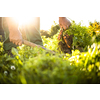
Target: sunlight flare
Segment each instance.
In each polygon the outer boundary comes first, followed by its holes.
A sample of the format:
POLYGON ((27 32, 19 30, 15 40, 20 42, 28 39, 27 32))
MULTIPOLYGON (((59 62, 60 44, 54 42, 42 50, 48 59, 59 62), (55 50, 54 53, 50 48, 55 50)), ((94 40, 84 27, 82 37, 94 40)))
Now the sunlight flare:
POLYGON ((35 21, 35 17, 30 17, 26 16, 28 17, 24 16, 26 17, 13 17, 14 20, 20 24, 18 25, 23 25, 31 23, 33 21, 35 21))

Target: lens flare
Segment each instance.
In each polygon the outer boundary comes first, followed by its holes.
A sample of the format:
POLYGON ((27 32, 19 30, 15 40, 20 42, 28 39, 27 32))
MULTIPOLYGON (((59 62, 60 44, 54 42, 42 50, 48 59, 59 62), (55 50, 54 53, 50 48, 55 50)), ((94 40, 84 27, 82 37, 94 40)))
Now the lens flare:
POLYGON ((21 17, 13 17, 14 20, 20 24, 18 25, 23 25, 31 23, 31 21, 34 21, 35 19, 35 17, 28 17, 25 16, 21 17))

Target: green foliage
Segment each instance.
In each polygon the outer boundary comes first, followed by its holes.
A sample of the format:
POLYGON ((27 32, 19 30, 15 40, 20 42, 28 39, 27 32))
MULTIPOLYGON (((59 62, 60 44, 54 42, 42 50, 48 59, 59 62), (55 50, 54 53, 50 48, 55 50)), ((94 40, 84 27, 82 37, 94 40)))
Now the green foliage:
POLYGON ((55 23, 55 22, 54 20, 54 25, 52 25, 49 31, 41 30, 40 29, 41 36, 45 36, 47 38, 53 38, 54 35, 57 34, 60 28, 59 24, 55 23))
POLYGON ((51 39, 55 34, 57 34, 60 28, 59 24, 55 23, 55 22, 54 20, 54 25, 52 25, 50 30, 49 31, 49 35, 51 39))
POLYGON ((42 36, 46 36, 46 38, 50 37, 48 31, 42 30, 40 30, 41 37, 42 36))
POLYGON ((90 33, 90 29, 89 28, 85 26, 81 26, 81 23, 77 24, 76 24, 74 20, 71 24, 70 28, 69 29, 64 31, 64 33, 67 33, 69 35, 74 35, 73 40, 73 44, 72 44, 75 49, 77 49, 81 48, 83 52, 85 48, 87 51, 88 45, 91 45, 93 43, 91 42, 92 36, 91 38, 89 31, 90 33))
POLYGON ((56 34, 51 38, 47 38, 43 36, 42 37, 43 41, 43 45, 47 48, 54 51, 58 52, 58 43, 59 41, 57 39, 59 32, 59 30, 57 34, 56 34))
POLYGON ((78 50, 72 52, 72 55, 66 54, 61 55, 58 53, 57 53, 54 55, 46 51, 41 48, 40 49, 36 47, 34 48, 29 47, 24 45, 17 48, 12 48, 12 52, 14 56, 14 58, 12 58, 3 52, 1 48, 1 52, 0 59, 3 59, 1 60, 0 61, 0 83, 7 83, 12 84, 10 83, 17 84, 67 84, 86 83, 100 83, 100 44, 93 44, 88 50, 87 52, 82 52, 82 53, 78 50))
POLYGON ((99 83, 100 82, 99 78, 100 79, 99 75, 100 77, 100 44, 95 44, 95 43, 90 47, 92 48, 88 48, 88 52, 82 52, 82 53, 79 51, 78 50, 72 53, 72 57, 70 58, 69 58, 71 65, 75 65, 80 68, 81 71, 85 72, 84 76, 85 80, 87 80, 88 83, 99 83))
POLYGON ((100 22, 94 21, 94 23, 90 22, 89 24, 91 25, 89 27, 91 31, 90 34, 92 37, 92 41, 95 42, 100 42, 100 22))

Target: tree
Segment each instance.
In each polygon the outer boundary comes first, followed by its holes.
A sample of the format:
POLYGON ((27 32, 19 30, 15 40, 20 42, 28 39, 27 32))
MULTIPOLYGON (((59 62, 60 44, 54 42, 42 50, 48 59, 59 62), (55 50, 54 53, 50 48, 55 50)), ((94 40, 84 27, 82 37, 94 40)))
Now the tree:
POLYGON ((51 38, 56 34, 58 33, 56 32, 58 32, 60 28, 59 24, 55 23, 55 22, 54 20, 54 25, 52 25, 50 30, 49 33, 49 34, 51 38))
POLYGON ((40 30, 41 37, 42 36, 46 36, 47 39, 49 36, 48 31, 42 30, 40 30))

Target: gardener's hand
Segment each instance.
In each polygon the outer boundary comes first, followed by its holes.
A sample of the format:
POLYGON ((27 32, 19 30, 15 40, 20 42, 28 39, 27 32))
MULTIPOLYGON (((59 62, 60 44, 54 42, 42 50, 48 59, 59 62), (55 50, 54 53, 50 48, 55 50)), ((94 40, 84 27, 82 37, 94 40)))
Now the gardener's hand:
POLYGON ((22 39, 23 41, 21 33, 18 29, 18 23, 12 18, 14 17, 6 17, 7 25, 8 23, 9 33, 10 31, 9 37, 10 41, 17 45, 21 46, 22 44, 22 39))
POLYGON ((21 46, 22 44, 22 36, 19 30, 18 29, 14 30, 16 29, 12 30, 14 29, 10 30, 10 32, 9 37, 10 41, 17 45, 21 46))
POLYGON ((65 30, 69 28, 71 24, 69 20, 65 17, 59 17, 59 24, 60 28, 65 30))

